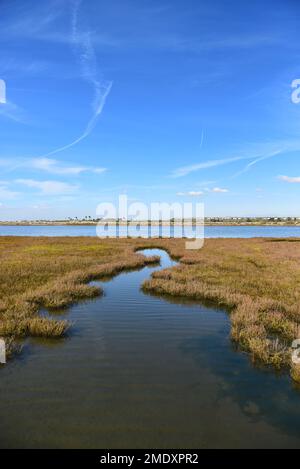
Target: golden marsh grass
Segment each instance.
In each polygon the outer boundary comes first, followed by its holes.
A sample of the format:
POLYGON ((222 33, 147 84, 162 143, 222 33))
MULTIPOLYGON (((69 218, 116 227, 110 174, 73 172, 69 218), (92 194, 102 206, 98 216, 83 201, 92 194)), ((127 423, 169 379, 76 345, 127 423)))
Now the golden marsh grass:
POLYGON ((88 238, 42 238, 0 237, 0 335, 8 338, 30 336, 59 337, 65 334, 69 326, 68 322, 39 316, 39 310, 44 307, 49 309, 65 307, 82 299, 95 297, 103 292, 100 288, 88 285, 91 280, 114 275, 126 269, 137 268, 157 261, 156 257, 146 258, 135 251, 144 248, 161 248, 180 261, 176 267, 156 272, 143 285, 143 290, 157 294, 191 298, 200 301, 209 300, 229 311, 231 319, 231 337, 240 347, 251 355, 252 359, 277 368, 289 367, 293 378, 300 381, 300 371, 296 365, 291 363, 291 342, 300 336, 300 240, 290 239, 208 239, 200 251, 185 250, 185 239, 108 239, 88 238))

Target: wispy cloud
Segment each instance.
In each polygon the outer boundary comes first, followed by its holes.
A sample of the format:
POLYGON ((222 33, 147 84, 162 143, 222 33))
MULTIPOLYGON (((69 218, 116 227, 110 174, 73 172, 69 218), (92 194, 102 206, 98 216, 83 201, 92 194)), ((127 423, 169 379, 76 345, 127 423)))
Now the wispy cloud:
POLYGON ((2 56, 0 58, 0 75, 3 76, 19 74, 33 76, 39 74, 44 71, 49 67, 50 63, 44 60, 25 60, 25 58, 21 59, 21 58, 16 59, 8 55, 2 56))
MULTIPOLYGON (((99 78, 96 55, 93 44, 91 31, 79 31, 78 25, 79 19, 79 9, 81 4, 81 0, 71 0, 71 22, 72 30, 70 38, 70 42, 75 55, 78 60, 81 72, 81 77, 93 88, 93 99, 91 104, 92 110, 92 114, 83 131, 77 138, 70 142, 46 153, 40 156, 40 158, 46 158, 64 151, 73 147, 83 140, 88 137, 95 127, 105 105, 108 96, 112 87, 112 81, 106 82, 99 78)), ((38 22, 36 17, 33 21, 30 15, 26 20, 21 19, 20 27, 11 26, 7 32, 8 35, 18 35, 20 30, 26 38, 26 32, 31 37, 38 39, 43 31, 51 24, 62 14, 62 10, 57 2, 52 2, 46 14, 38 15, 38 22)), ((21 121, 20 116, 20 111, 13 103, 6 105, 5 109, 1 107, 0 112, 6 116, 17 121, 21 121)))
POLYGON ((282 175, 277 177, 279 178, 277 179, 279 179, 285 182, 292 183, 300 183, 300 176, 298 177, 293 177, 282 175))
POLYGON ((27 165, 35 169, 44 171, 55 174, 72 175, 77 175, 81 173, 87 169, 82 166, 63 166, 56 160, 51 159, 47 158, 37 158, 29 161, 27 165))
POLYGON ((256 158, 244 167, 242 170, 235 174, 235 176, 238 176, 244 173, 245 173, 258 163, 262 161, 273 157, 282 154, 284 151, 284 149, 277 149, 279 150, 271 151, 271 152, 264 155, 260 156, 257 158, 256 158))
MULTIPOLYGON (((288 45, 287 41, 274 35, 256 34, 241 35, 229 35, 222 38, 222 40, 218 39, 215 39, 208 35, 200 37, 184 37, 176 34, 170 35, 162 34, 156 36, 148 46, 161 49, 170 50, 177 52, 189 52, 200 53, 210 51, 210 52, 229 49, 236 49, 240 50, 253 49, 259 47, 279 45, 288 45)), ((147 46, 144 39, 143 45, 147 46)))
POLYGON ((5 171, 10 172, 21 169, 33 170, 45 172, 52 174, 62 175, 67 176, 77 176, 85 172, 92 172, 98 174, 104 173, 107 169, 103 167, 98 167, 79 165, 75 165, 54 159, 43 157, 38 158, 0 158, 0 166, 4 172, 5 171))
POLYGON ((216 193, 225 193, 229 192, 229 190, 225 188, 215 187, 212 190, 211 188, 211 192, 216 193))
POLYGON ((300 150, 300 141, 295 139, 296 140, 286 140, 256 144, 256 155, 252 155, 249 159, 254 160, 249 163, 240 171, 236 173, 233 177, 236 177, 247 172, 254 166, 262 161, 266 160, 282 155, 289 153, 295 152, 300 150))
POLYGON ((229 190, 225 188, 215 187, 213 188, 205 188, 204 191, 196 191, 178 192, 175 194, 178 196, 189 196, 194 197, 201 196, 208 193, 225 193, 229 192, 229 190))
POLYGON ((247 157, 237 156, 239 157, 234 157, 222 159, 214 160, 210 160, 203 162, 181 167, 176 169, 171 173, 171 177, 176 178, 182 177, 194 172, 204 169, 206 169, 228 164, 237 161, 250 158, 249 156, 247 157))
POLYGON ((97 174, 101 174, 107 171, 107 168, 103 168, 100 167, 92 169, 93 172, 97 174))
POLYGON ((187 192, 177 192, 176 196, 188 196, 195 197, 200 196, 204 194, 204 192, 200 191, 189 191, 187 192))
POLYGON ((16 198, 19 195, 18 192, 13 191, 8 188, 8 183, 5 181, 0 181, 0 201, 3 200, 12 200, 16 198))
POLYGON ((282 38, 279 38, 274 35, 268 35, 251 34, 247 35, 229 36, 223 38, 222 40, 208 40, 201 44, 198 48, 213 50, 220 49, 249 49, 262 46, 273 46, 279 43, 283 43, 282 38))
POLYGON ((81 0, 74 0, 72 3, 72 15, 71 19, 72 25, 72 36, 73 48, 79 60, 83 79, 87 81, 93 88, 94 93, 93 104, 92 102, 93 113, 83 133, 78 138, 71 142, 44 155, 46 157, 59 153, 76 145, 87 137, 93 130, 103 110, 107 97, 112 89, 112 82, 102 82, 97 76, 97 63, 94 48, 92 43, 90 30, 85 33, 79 33, 78 28, 78 16, 81 0))
POLYGON ((20 107, 13 103, 9 101, 4 102, 6 103, 0 103, 0 116, 2 116, 6 118, 16 122, 25 124, 28 123, 28 119, 27 119, 25 111, 20 107))
POLYGON ((8 22, 5 21, 1 26, 1 37, 10 39, 19 38, 28 38, 33 39, 38 38, 40 33, 46 30, 49 30, 54 23, 63 13, 62 2, 55 0, 50 0, 47 2, 37 2, 35 9, 31 9, 29 11, 27 5, 21 3, 18 5, 14 5, 15 7, 14 21, 8 22))
POLYGON ((29 188, 38 189, 42 195, 54 195, 67 194, 72 193, 78 189, 78 186, 70 184, 63 182, 50 180, 46 181, 41 181, 30 179, 18 179, 14 182, 18 184, 24 185, 29 188))
POLYGON ((65 175, 79 175, 84 172, 93 172, 99 174, 105 172, 106 168, 83 166, 79 166, 68 165, 57 160, 43 157, 45 158, 37 158, 27 161, 26 165, 29 167, 54 174, 65 175))
POLYGON ((184 177, 191 173, 202 170, 221 166, 244 160, 253 160, 245 166, 242 170, 236 173, 233 177, 239 176, 247 171, 260 162, 289 152, 299 151, 300 147, 300 143, 299 139, 294 141, 282 141, 267 143, 260 143, 251 145, 248 155, 245 150, 242 151, 240 156, 238 156, 206 161, 177 168, 169 175, 174 178, 184 177))
POLYGON ((71 38, 74 51, 79 61, 81 69, 82 78, 92 86, 94 95, 92 105, 93 113, 82 134, 71 142, 42 155, 42 157, 48 157, 64 151, 73 147, 90 135, 94 128, 103 110, 107 98, 112 88, 112 82, 105 82, 99 79, 97 75, 97 61, 91 37, 91 32, 87 31, 83 33, 78 31, 78 16, 81 0, 72 0, 72 7, 71 19, 72 31, 72 36, 71 38))

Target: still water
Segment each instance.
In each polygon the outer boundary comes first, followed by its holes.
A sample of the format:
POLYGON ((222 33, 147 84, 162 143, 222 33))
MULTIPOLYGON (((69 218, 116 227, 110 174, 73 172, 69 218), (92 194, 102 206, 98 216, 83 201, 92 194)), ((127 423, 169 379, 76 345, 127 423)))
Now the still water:
MULTIPOLYGON (((264 237, 300 237, 300 226, 206 226, 204 230, 206 238, 241 238, 264 237)), ((167 237, 202 237, 202 228, 198 227, 186 226, 183 231, 182 226, 167 226, 157 227, 153 226, 150 233, 147 226, 136 227, 138 228, 121 226, 116 231, 115 227, 110 226, 105 229, 103 227, 99 233, 103 236, 109 236, 114 237, 117 235, 121 237, 131 236, 134 237, 138 236, 145 237, 156 237, 160 236, 167 237)), ((0 236, 92 236, 96 236, 96 226, 0 226, 0 236)))
POLYGON ((122 274, 102 284, 105 292, 104 297, 78 304, 60 314, 61 319, 66 317, 74 323, 68 338, 56 341, 32 340, 25 342, 22 354, 0 369, 1 396, 0 403, 0 447, 101 448, 148 448, 281 447, 300 447, 300 392, 293 388, 288 376, 252 367, 247 356, 234 350, 229 338, 230 326, 228 315, 222 311, 177 298, 163 298, 144 294, 139 288, 155 269, 168 267, 174 264, 163 250, 144 250, 145 255, 160 254, 162 266, 146 267, 141 270, 122 274))

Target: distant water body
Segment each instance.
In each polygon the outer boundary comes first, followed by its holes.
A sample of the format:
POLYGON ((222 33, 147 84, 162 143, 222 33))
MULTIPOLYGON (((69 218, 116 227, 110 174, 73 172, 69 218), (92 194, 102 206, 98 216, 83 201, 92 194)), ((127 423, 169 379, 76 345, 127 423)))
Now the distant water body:
MULTIPOLYGON (((286 238, 289 237, 300 237, 300 226, 206 226, 204 231, 205 233, 205 238, 243 238, 266 237, 286 238)), ((64 236, 86 236, 93 237, 97 235, 96 230, 96 226, 71 226, 0 226, 0 236, 47 236, 51 237, 64 236)), ((199 226, 196 230, 191 226, 185 227, 183 231, 182 226, 165 226, 161 227, 157 226, 151 227, 151 235, 147 226, 141 226, 139 230, 132 227, 127 228, 121 225, 118 229, 118 237, 124 237, 128 236, 137 237, 173 237, 178 238, 185 237, 190 238, 199 237, 199 226)), ((115 228, 110 226, 106 230, 102 228, 102 236, 115 237, 115 228)))

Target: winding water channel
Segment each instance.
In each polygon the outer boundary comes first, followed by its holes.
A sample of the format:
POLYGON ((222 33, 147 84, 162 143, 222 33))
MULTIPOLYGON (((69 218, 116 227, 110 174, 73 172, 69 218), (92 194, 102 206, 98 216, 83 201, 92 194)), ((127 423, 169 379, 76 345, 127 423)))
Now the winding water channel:
POLYGON ((161 267, 146 267, 139 271, 127 272, 101 283, 106 295, 95 300, 79 303, 59 315, 74 322, 69 337, 62 340, 27 340, 19 356, 0 369, 0 447, 101 448, 202 448, 225 447, 300 447, 300 392, 293 387, 288 376, 253 367, 245 354, 235 351, 229 337, 230 327, 229 317, 225 312, 178 298, 169 299, 144 294, 140 288, 143 281, 155 270, 175 264, 164 251, 154 249, 142 251, 145 255, 160 254, 161 267))

